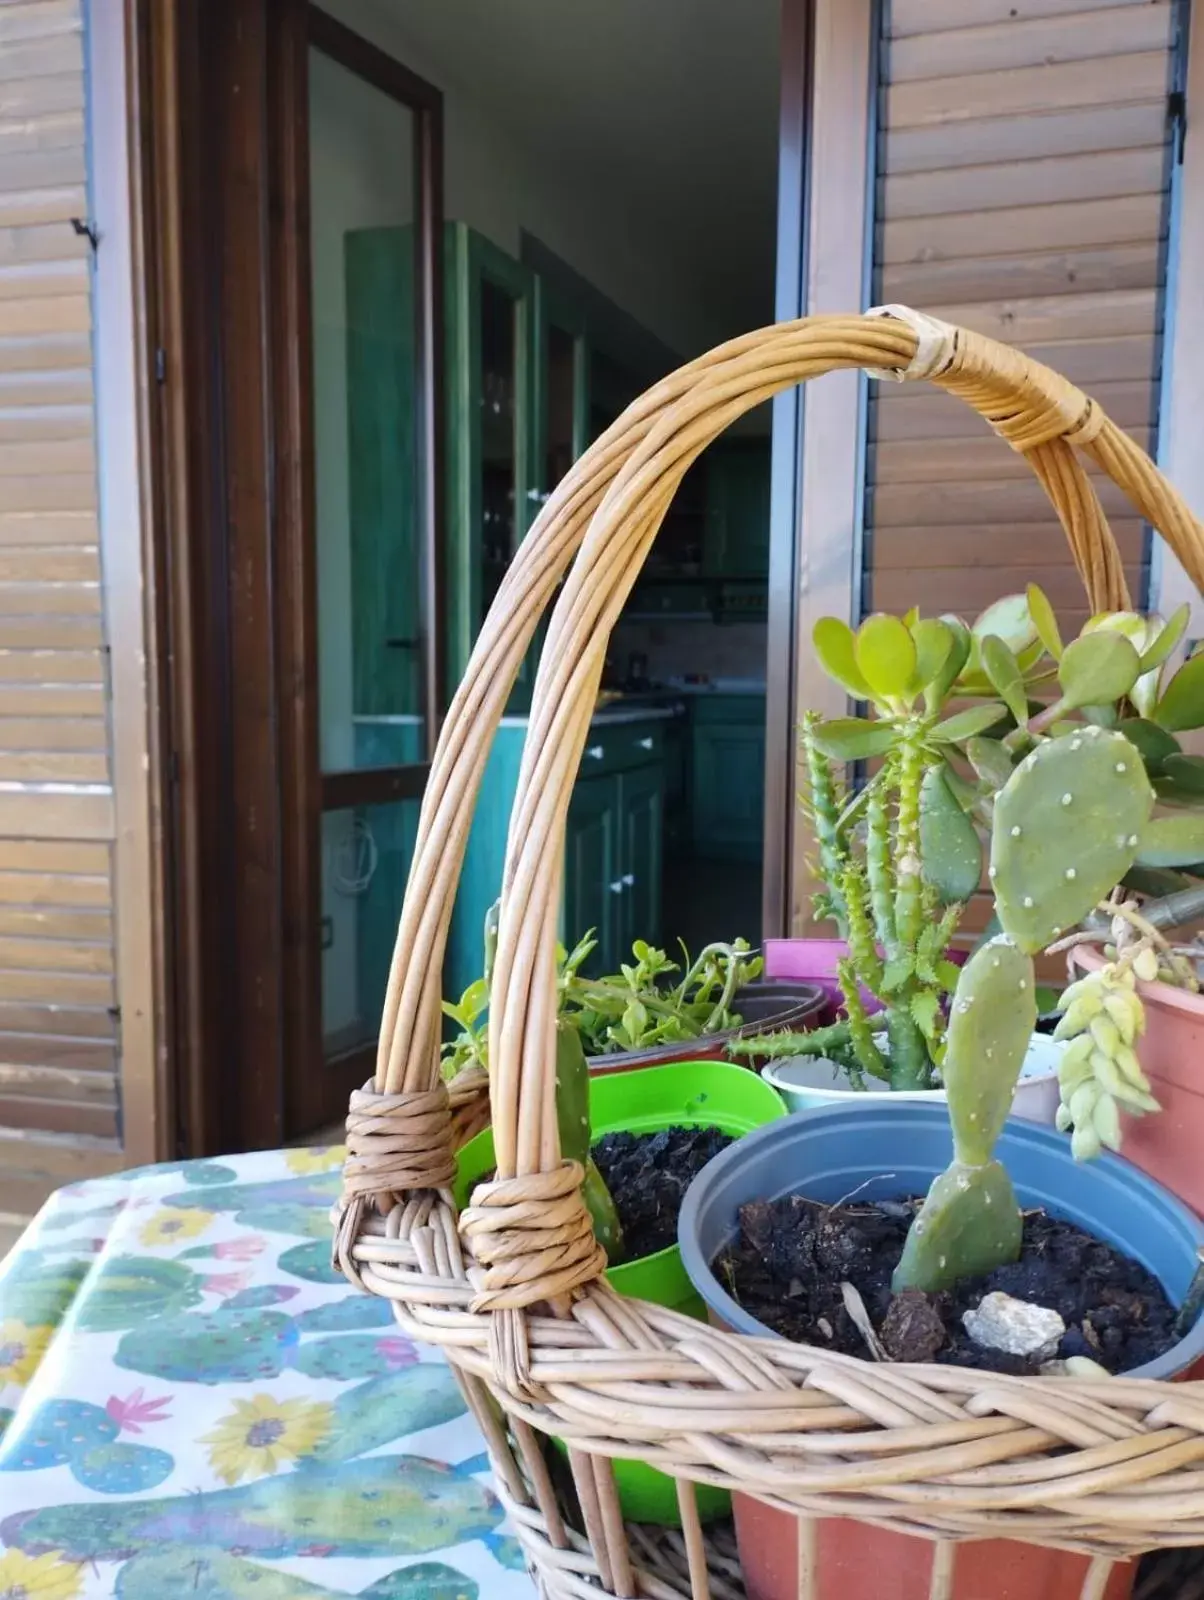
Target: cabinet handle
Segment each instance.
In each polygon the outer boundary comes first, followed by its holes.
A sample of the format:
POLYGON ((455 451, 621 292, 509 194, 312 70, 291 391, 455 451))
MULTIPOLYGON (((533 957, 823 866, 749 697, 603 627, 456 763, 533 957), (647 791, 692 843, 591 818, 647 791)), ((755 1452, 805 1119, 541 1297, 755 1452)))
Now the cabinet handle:
POLYGON ((594 745, 586 748, 584 753, 587 758, 598 760, 603 759, 604 753, 604 747, 600 745, 594 745))
POLYGON ((640 739, 637 742, 638 747, 645 750, 653 750, 655 741, 651 735, 640 739))
POLYGON ((624 887, 624 880, 620 879, 611 882, 608 886, 611 893, 617 895, 622 894, 624 887))
POLYGON ((631 872, 623 875, 622 880, 622 884, 627 887, 633 886, 635 882, 635 876, 631 872))
POLYGON ((532 488, 527 491, 527 497, 530 502, 542 504, 546 503, 550 497, 550 492, 542 492, 536 488, 532 488))

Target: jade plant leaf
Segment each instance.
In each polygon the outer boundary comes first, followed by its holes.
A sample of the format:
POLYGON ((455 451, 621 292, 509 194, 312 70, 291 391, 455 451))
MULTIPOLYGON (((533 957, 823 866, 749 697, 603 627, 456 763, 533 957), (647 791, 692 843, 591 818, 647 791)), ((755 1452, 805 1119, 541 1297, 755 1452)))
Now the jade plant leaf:
POLYGON ((924 619, 916 622, 910 629, 916 651, 917 662, 915 676, 911 687, 914 692, 926 690, 940 675, 953 647, 954 641, 952 633, 945 623, 937 619, 924 619))
POLYGON ((1062 691, 1061 710, 1104 705, 1128 695, 1139 677, 1140 659, 1132 643, 1119 633, 1099 631, 1083 634, 1067 646, 1060 662, 1058 675, 1062 691))
POLYGON ((855 642, 856 664, 876 697, 889 700, 905 697, 910 693, 917 674, 917 648, 911 634, 901 619, 884 613, 877 613, 865 619, 858 631, 855 642))
POLYGON ((942 705, 966 666, 971 654, 973 641, 970 631, 961 619, 948 613, 940 619, 951 634, 951 648, 942 668, 930 686, 927 697, 929 709, 934 710, 942 705))
POLYGON ((1190 605, 1184 601, 1171 615, 1169 619, 1155 632, 1151 641, 1142 652, 1140 666, 1143 675, 1163 665, 1173 652, 1185 634, 1190 617, 1190 605))
POLYGON ((1178 793, 1194 797, 1204 797, 1204 757, 1178 752, 1164 760, 1162 767, 1163 776, 1171 782, 1178 793))
POLYGON ((1143 828, 1136 860, 1139 864, 1148 867, 1170 867, 1189 866, 1204 859, 1204 813, 1187 811, 1153 818, 1143 828))
POLYGON ((820 664, 831 677, 857 699, 871 699, 872 692, 856 661, 854 632, 846 622, 834 617, 823 617, 818 620, 813 630, 813 647, 820 664))
POLYGON ((991 876, 1001 923, 1023 952, 1034 955, 1074 926, 1119 883, 1135 860, 1152 811, 1154 794, 1136 750, 1121 733, 1089 728, 1043 742, 1020 763, 996 799, 991 844, 991 876))
POLYGON ((1027 601, 1029 614, 1045 651, 1056 660, 1060 660, 1064 650, 1060 632, 1052 606, 1043 590, 1037 584, 1029 584, 1027 591, 1027 601))
POLYGON ((1011 777, 1014 765, 1011 755, 998 740, 981 737, 972 737, 965 742, 965 753, 975 772, 995 789, 1000 789, 1011 777))
POLYGON ((1166 760, 1181 753, 1180 744, 1173 736, 1156 723, 1144 718, 1129 718, 1119 722, 1119 729, 1139 751, 1148 771, 1152 774, 1160 770, 1166 760))
POLYGON ((1023 681, 1023 673, 1014 653, 1005 641, 993 633, 980 640, 980 651, 983 667, 994 688, 1018 724, 1024 726, 1028 719, 1028 704, 1023 681))
POLYGON ((1015 594, 1001 598, 993 603, 973 623, 973 634, 980 642, 991 635, 1000 638, 1015 653, 1020 653, 1033 642, 1036 634, 1026 595, 1015 594))
POLYGON ((921 788, 920 815, 921 858, 923 874, 945 904, 965 902, 978 888, 982 871, 982 846, 976 830, 951 791, 944 769, 938 766, 926 772, 921 788))
POLYGON ((1174 674, 1152 712, 1153 720, 1172 733, 1204 726, 1204 652, 1192 657, 1174 674))
POLYGON ((889 723, 867 721, 855 718, 840 718, 815 725, 812 735, 816 747, 825 755, 844 761, 865 759, 887 753, 896 742, 897 734, 889 723))
POLYGON ((973 738, 993 726, 1005 716, 1007 708, 999 701, 988 701, 968 707, 944 720, 933 729, 930 738, 937 743, 959 743, 973 738))

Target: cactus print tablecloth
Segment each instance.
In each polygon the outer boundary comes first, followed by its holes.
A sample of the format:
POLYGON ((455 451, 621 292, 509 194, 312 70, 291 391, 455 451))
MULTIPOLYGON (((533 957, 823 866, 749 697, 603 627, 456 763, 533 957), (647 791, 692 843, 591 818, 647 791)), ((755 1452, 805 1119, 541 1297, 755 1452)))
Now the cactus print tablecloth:
POLYGON ((491 1486, 481 1439, 441 1355, 404 1338, 384 1303, 357 1292, 329 1269, 329 1211, 336 1192, 341 1149, 281 1151, 152 1168, 73 1186, 55 1195, 0 1270, 0 1600, 162 1600, 176 1594, 207 1600, 531 1600, 534 1592, 491 1486))

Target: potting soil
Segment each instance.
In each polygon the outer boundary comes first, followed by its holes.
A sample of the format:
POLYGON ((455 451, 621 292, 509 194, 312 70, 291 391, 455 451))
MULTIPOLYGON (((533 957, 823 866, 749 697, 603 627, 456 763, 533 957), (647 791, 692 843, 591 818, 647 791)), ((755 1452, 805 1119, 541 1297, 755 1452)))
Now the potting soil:
POLYGON ((871 1322, 892 1360, 938 1362, 1022 1375, 1038 1372, 1041 1362, 985 1349, 973 1343, 962 1324, 962 1314, 993 1290, 1058 1311, 1068 1327, 1057 1356, 1087 1356, 1113 1373, 1127 1372, 1159 1356, 1175 1343, 1175 1311, 1160 1284, 1144 1267, 1076 1226, 1038 1211, 1025 1214, 1021 1260, 941 1293, 892 1296, 890 1280, 920 1198, 828 1207, 798 1195, 741 1207, 739 1239, 713 1263, 717 1279, 747 1312, 786 1338, 852 1355, 868 1357, 866 1342, 843 1305, 842 1283, 849 1282, 860 1293, 871 1322))
POLYGON ((658 1252, 677 1243, 677 1221, 684 1195, 694 1177, 719 1152, 734 1141, 718 1128, 677 1126, 646 1135, 623 1131, 603 1135, 590 1150, 616 1205, 624 1235, 626 1258, 632 1260, 658 1252))

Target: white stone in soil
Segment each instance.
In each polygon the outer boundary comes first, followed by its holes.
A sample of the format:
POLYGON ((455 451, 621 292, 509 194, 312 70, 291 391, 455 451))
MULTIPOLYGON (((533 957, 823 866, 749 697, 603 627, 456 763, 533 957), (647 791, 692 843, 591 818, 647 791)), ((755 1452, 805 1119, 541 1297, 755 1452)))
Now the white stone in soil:
POLYGON ((974 1342, 982 1347, 1018 1356, 1045 1360, 1054 1356, 1066 1328, 1063 1318, 1055 1310, 1031 1304, 1000 1292, 993 1292, 984 1297, 977 1308, 965 1311, 962 1324, 974 1342))

